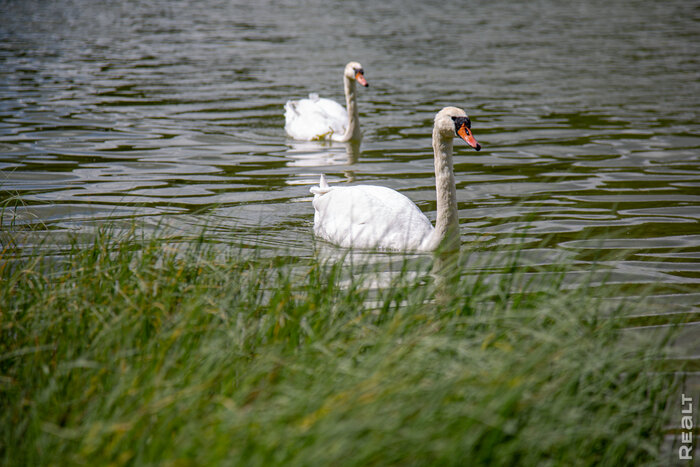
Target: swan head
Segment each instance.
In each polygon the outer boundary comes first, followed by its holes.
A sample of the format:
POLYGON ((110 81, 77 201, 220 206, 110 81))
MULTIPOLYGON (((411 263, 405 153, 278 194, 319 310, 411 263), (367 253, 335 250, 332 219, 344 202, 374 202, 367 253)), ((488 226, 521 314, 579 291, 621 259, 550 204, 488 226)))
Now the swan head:
POLYGON ((365 87, 369 87, 369 84, 365 78, 364 74, 364 70, 362 66, 359 62, 351 61, 346 66, 344 71, 344 75, 347 79, 356 81, 360 84, 365 87))
POLYGON ((474 137, 471 131, 471 121, 464 110, 456 107, 445 107, 435 116, 435 128, 444 138, 451 138, 458 136, 473 148, 478 151, 482 148, 474 137))

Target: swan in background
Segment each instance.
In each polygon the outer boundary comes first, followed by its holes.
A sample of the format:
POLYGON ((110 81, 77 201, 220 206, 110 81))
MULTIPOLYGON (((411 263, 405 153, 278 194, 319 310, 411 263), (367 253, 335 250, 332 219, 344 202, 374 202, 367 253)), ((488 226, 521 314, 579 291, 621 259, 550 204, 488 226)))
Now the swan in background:
POLYGON ((364 76, 364 70, 361 64, 353 61, 347 64, 344 70, 344 84, 346 103, 346 109, 331 99, 319 98, 317 94, 310 94, 308 99, 303 99, 296 101, 288 101, 285 105, 285 130, 289 136, 295 139, 308 141, 324 139, 341 142, 361 139, 361 134, 359 123, 359 117, 356 100, 356 82, 365 87, 369 86, 364 76))
POLYGON ((446 107, 436 114, 432 138, 436 179, 437 215, 435 227, 411 200, 397 191, 385 187, 365 185, 342 187, 330 187, 322 174, 318 186, 310 189, 314 196, 314 234, 341 247, 380 249, 404 251, 432 251, 437 250, 450 251, 459 250, 459 222, 452 157, 454 135, 458 136, 477 151, 481 149, 471 132, 471 122, 464 110, 454 107, 446 107))

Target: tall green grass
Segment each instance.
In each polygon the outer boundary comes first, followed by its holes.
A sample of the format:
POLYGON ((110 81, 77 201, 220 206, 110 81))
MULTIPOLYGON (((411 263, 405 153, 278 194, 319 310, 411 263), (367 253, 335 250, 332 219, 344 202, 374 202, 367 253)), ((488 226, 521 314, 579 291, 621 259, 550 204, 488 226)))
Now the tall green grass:
POLYGON ((622 333, 624 308, 610 309, 585 286, 564 290, 555 272, 526 282, 514 270, 494 280, 487 274, 462 274, 463 262, 448 262, 437 275, 434 265, 400 268, 382 287, 366 287, 374 271, 345 263, 255 254, 232 247, 225 255, 199 241, 175 250, 163 239, 142 240, 133 235, 118 239, 102 232, 91 245, 77 245, 57 259, 39 256, 14 261, 7 249, 0 260, 0 462, 5 465, 84 464, 376 465, 385 464, 486 465, 536 465, 645 464, 658 460, 666 411, 675 384, 667 376, 649 370, 652 361, 662 355, 665 337, 622 333))

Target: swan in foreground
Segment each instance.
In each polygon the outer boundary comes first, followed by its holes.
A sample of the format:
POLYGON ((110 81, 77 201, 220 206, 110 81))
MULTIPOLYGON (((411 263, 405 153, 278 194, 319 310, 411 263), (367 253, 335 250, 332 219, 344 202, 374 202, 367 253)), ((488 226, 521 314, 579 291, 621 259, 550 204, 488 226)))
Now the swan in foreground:
POLYGON ((377 249, 408 251, 459 250, 459 222, 452 157, 454 135, 458 136, 478 152, 482 148, 471 133, 471 122, 464 110, 454 107, 446 107, 436 114, 432 139, 436 180, 437 216, 435 227, 411 200, 397 191, 385 187, 365 185, 342 187, 330 187, 322 174, 319 185, 309 190, 314 194, 313 205, 315 210, 314 221, 314 234, 339 246, 348 248, 377 249))
POLYGON ((341 142, 360 139, 361 135, 359 124, 359 116, 356 101, 356 82, 365 87, 369 86, 364 76, 364 70, 361 64, 357 62, 349 62, 344 69, 344 85, 347 110, 331 99, 319 98, 317 94, 310 94, 308 99, 303 99, 296 101, 288 101, 285 105, 285 132, 294 139, 310 141, 315 140, 329 140, 341 142))

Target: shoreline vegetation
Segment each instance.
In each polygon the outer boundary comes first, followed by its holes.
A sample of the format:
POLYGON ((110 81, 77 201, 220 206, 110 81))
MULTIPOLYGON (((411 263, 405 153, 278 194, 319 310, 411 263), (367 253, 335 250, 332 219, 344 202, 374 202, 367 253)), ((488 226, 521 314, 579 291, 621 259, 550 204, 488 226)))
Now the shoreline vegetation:
POLYGON ((103 228, 89 245, 75 242, 58 256, 32 255, 17 258, 7 244, 0 259, 0 461, 3 465, 104 464, 378 465, 389 464, 482 465, 633 465, 658 463, 679 381, 672 373, 656 371, 676 328, 668 325, 650 333, 625 333, 628 316, 639 313, 623 300, 612 303, 588 285, 563 286, 565 268, 528 277, 515 266, 507 274, 467 273, 465 257, 446 264, 404 261, 390 276, 359 264, 280 255, 264 255, 232 246, 224 253, 201 240, 173 248, 165 236, 146 239, 132 233, 118 236, 103 228))

